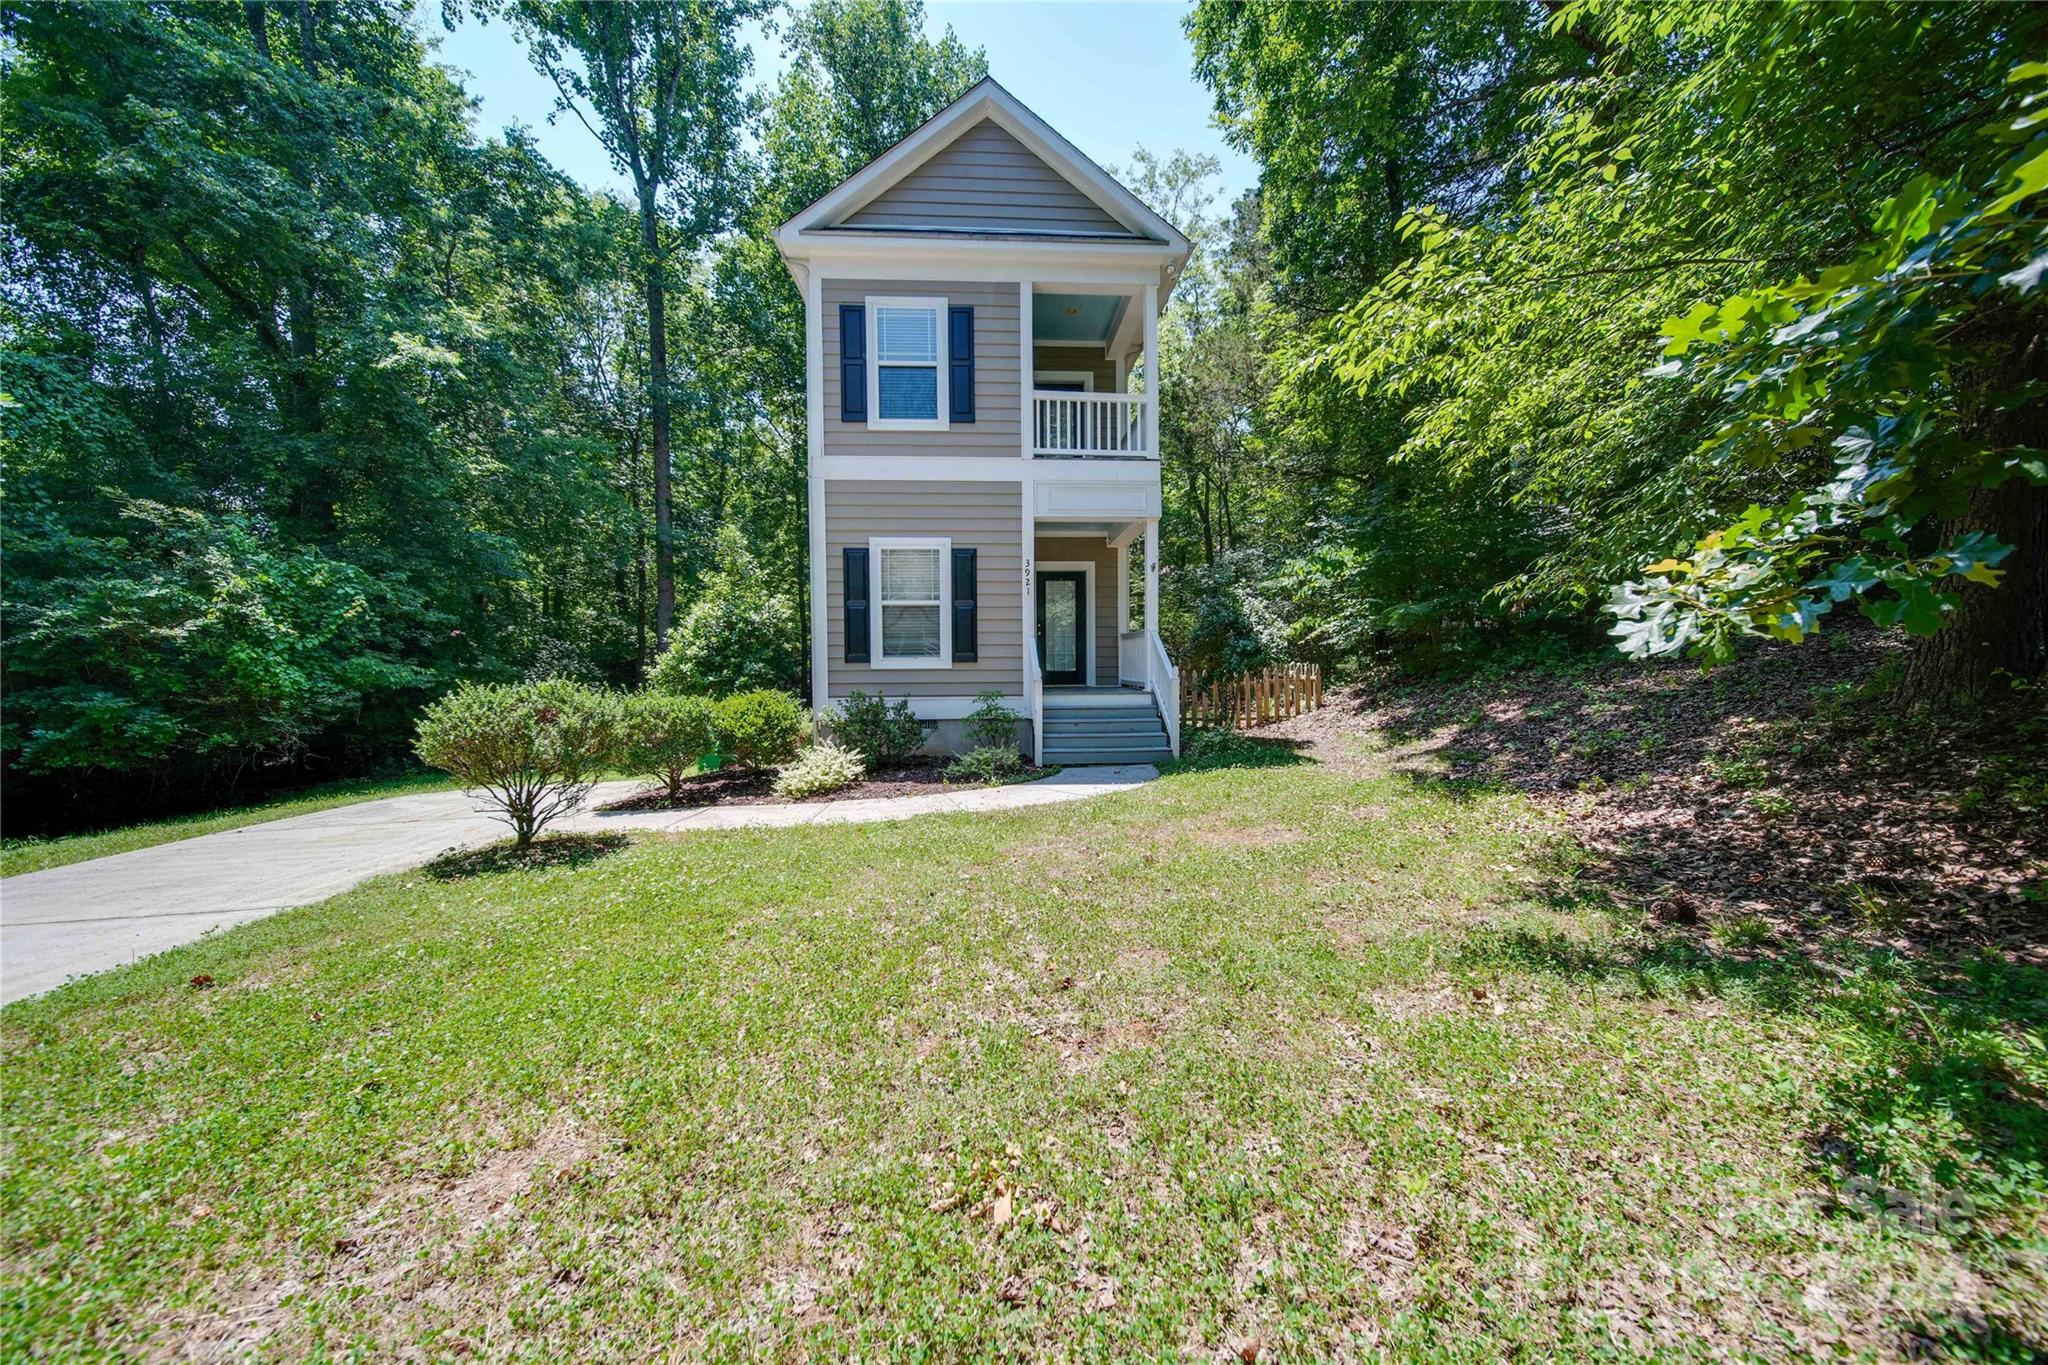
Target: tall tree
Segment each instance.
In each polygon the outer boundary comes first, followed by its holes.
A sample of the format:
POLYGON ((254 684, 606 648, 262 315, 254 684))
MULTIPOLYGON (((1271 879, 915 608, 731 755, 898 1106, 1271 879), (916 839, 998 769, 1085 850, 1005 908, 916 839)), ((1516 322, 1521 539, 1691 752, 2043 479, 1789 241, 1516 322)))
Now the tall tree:
POLYGON ((513 677, 571 650, 578 668, 622 680, 633 663, 628 619, 608 596, 637 526, 580 356, 596 300, 615 292, 626 262, 611 248, 606 213, 520 139, 478 141, 463 91, 423 50, 409 5, 354 0, 309 6, 0 5, 9 59, 0 66, 0 117, 9 127, 9 156, 0 159, 0 391, 14 395, 0 434, 8 475, 4 757, 9 821, 24 827, 151 801, 219 799, 227 785, 281 785, 379 764, 403 751, 417 704, 460 676, 513 677))
MULTIPOLYGON (((1903 242, 1924 227, 1883 217, 1916 173, 1954 183, 1944 207, 1987 189, 1985 156, 2000 152, 1978 131, 2003 99, 2006 72, 2042 45, 2039 9, 2004 5, 1737 6, 1681 0, 1647 9, 1619 4, 1262 6, 1211 2, 1194 14, 1198 60, 1232 136, 1259 154, 1285 325, 1270 332, 1281 379, 1263 416, 1289 484, 1321 489, 1328 533, 1305 558, 1343 567, 1302 580, 1351 595, 1359 614, 1454 635, 1486 621, 1591 620, 1608 587, 1681 542, 1732 522, 1748 505, 1785 508, 1829 476, 1829 442, 1799 432, 1731 459, 1714 434, 1760 392, 1750 376, 1690 362, 1656 374, 1668 318, 1692 318, 1781 281, 1868 259, 1874 244, 1903 242), (1374 177, 1384 147, 1400 174, 1374 177)), ((1944 395, 1996 368, 2018 375, 2032 352, 2000 343, 1998 364, 1937 364, 1920 372, 1944 395)), ((1981 416, 2025 410, 1967 400, 1956 410, 1981 416)), ((1906 538, 1923 555, 1932 521, 1906 538)), ((2000 317, 2032 306, 2009 292, 2000 317)), ((1895 586, 1874 587, 1876 600, 1897 603, 1895 586)))
POLYGON ((730 223, 742 200, 742 138, 752 108, 740 85, 751 59, 740 38, 740 25, 766 11, 766 0, 521 0, 512 9, 537 67, 555 81, 560 109, 575 114, 633 184, 638 216, 647 335, 656 561, 656 648, 664 648, 675 612, 675 553, 672 508, 672 387, 668 349, 668 297, 674 260, 693 256, 712 235, 730 223))

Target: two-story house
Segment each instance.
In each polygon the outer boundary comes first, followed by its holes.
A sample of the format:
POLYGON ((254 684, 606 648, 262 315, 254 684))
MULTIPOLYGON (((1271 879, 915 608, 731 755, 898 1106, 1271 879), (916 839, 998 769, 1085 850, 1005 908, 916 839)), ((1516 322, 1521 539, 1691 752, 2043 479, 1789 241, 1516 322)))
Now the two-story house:
POLYGON ((1158 316, 1190 251, 1187 239, 992 80, 985 80, 777 230, 777 243, 806 300, 813 705, 821 715, 853 690, 908 700, 941 747, 956 748, 977 695, 998 691, 1030 726, 1029 749, 1044 763, 1146 762, 1178 750, 1178 678, 1158 634, 1158 316))

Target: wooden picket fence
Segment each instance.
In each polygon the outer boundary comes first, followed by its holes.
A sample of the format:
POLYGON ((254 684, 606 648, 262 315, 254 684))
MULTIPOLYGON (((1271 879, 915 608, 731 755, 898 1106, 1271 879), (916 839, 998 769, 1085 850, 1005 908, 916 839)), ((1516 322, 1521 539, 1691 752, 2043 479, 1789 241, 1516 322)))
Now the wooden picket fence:
POLYGON ((1322 683, 1319 666, 1312 663, 1291 663, 1228 677, 1199 677, 1188 680, 1182 687, 1182 723, 1184 727, 1249 728, 1291 718, 1319 708, 1322 702, 1322 683))

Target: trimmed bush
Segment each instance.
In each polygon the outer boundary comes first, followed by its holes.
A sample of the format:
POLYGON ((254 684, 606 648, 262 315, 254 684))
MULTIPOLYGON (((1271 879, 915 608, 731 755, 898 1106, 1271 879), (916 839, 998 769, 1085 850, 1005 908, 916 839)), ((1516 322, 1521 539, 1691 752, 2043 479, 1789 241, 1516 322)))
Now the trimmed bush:
POLYGON ((1010 710, 1001 692, 992 690, 977 694, 976 706, 966 719, 965 727, 975 749, 992 748, 1015 748, 1017 715, 1010 710))
POLYGON ((841 790, 860 781, 867 772, 863 756, 853 749, 828 741, 817 744, 806 750, 794 761, 781 769, 773 784, 774 794, 791 799, 800 799, 841 790))
POLYGON ((617 749, 624 709, 618 696, 559 680, 515 685, 464 684, 426 709, 418 723, 414 750, 423 762, 450 773, 512 828, 518 848, 529 846, 535 834, 558 816, 579 807, 617 749))
POLYGON ((617 760, 622 771, 662 779, 670 796, 678 794, 683 779, 691 773, 700 759, 716 747, 711 699, 700 696, 677 696, 656 692, 647 692, 625 697, 617 760))
POLYGON ((794 759, 803 741, 807 726, 805 710, 787 694, 767 688, 724 697, 713 707, 713 728, 720 754, 742 767, 759 769, 779 766, 794 759))
POLYGON ((830 725, 835 738, 864 757, 871 768, 903 763, 923 745, 923 729, 905 699, 892 705, 883 697, 855 690, 840 702, 830 725))
POLYGON ((1024 767, 1023 759, 1014 744, 1005 744, 977 747, 948 765, 945 775, 950 782, 996 783, 1021 775, 1024 767))

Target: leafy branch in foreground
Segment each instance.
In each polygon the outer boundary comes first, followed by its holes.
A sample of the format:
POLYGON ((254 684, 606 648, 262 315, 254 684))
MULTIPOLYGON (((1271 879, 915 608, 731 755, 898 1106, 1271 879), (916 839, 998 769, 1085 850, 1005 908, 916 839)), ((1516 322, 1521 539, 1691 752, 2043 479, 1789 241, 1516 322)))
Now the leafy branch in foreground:
MULTIPOLYGON (((1931 637, 1958 613, 1967 583, 1998 589, 2011 556, 2039 557, 2041 485, 2048 485, 2048 455, 2035 446, 2044 382, 2039 303, 2048 265, 2048 220, 2041 211, 2048 182, 2048 63, 2026 63, 2010 71, 2011 98, 1985 134, 2003 149, 1992 171, 1965 171, 1942 182, 1919 176, 1882 206, 1872 247, 1850 262, 1802 280, 1699 305, 1665 325, 1667 361, 1654 373, 1714 383, 1738 410, 1702 448, 1716 461, 1765 468, 1825 442, 1834 451, 1834 474, 1825 484, 1775 508, 1751 506, 1740 518, 1699 540, 1688 555, 1648 564, 1640 578, 1617 586, 1609 603, 1621 648, 1635 658, 1689 651, 1710 661, 1725 659, 1743 634, 1800 642, 1818 630, 1822 616, 1851 599, 1876 623, 1931 637)), ((2011 631, 1968 631, 1970 636, 2027 633, 2029 583, 2003 588, 2020 608, 2011 631)), ((2033 620, 2029 648, 2040 651, 2041 622, 2033 620)))

